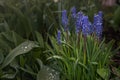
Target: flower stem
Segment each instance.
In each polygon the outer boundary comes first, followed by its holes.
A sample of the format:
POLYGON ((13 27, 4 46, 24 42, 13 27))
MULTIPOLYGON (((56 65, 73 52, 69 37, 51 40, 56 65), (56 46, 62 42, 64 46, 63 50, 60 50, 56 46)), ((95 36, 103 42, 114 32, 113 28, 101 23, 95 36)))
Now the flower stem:
POLYGON ((84 52, 84 64, 86 64, 86 55, 87 57, 86 52, 86 37, 84 35, 84 48, 83 46, 84 50, 83 48, 84 52))

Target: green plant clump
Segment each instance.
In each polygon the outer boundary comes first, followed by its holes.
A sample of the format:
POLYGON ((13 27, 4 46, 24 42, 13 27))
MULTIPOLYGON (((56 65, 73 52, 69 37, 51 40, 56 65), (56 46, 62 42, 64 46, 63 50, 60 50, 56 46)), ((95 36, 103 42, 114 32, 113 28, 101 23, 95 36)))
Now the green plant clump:
POLYGON ((69 21, 67 17, 66 10, 63 10, 62 13, 62 24, 64 28, 62 31, 58 30, 57 39, 56 41, 56 37, 50 36, 49 36, 51 43, 51 45, 47 45, 47 49, 49 49, 45 52, 48 54, 47 62, 48 61, 51 67, 60 72, 60 79, 63 80, 109 80, 110 76, 110 70, 109 66, 110 62, 110 58, 112 57, 112 46, 114 42, 115 41, 110 41, 110 42, 106 44, 105 41, 105 39, 101 39, 102 27, 102 18, 100 14, 93 16, 96 17, 93 23, 95 25, 93 26, 92 26, 88 19, 88 17, 83 14, 81 14, 82 16, 78 15, 82 12, 78 12, 76 15, 75 12, 75 8, 73 8, 73 11, 71 15, 75 16, 73 18, 75 22, 76 30, 71 32, 69 30, 68 24, 69 26, 69 21), (93 28, 94 26, 94 30, 93 28))

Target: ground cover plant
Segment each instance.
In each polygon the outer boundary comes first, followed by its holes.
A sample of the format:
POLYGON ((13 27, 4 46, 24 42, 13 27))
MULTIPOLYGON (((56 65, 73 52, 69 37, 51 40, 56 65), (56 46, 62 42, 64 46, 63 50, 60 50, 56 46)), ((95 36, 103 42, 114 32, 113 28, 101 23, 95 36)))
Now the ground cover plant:
POLYGON ((89 20, 88 16, 87 16, 81 12, 79 12, 77 13, 75 8, 74 6, 71 10, 71 16, 73 20, 74 18, 74 27, 75 29, 72 28, 72 30, 76 30, 71 32, 70 31, 69 23, 70 21, 67 15, 67 11, 65 10, 62 11, 62 23, 63 29, 57 31, 56 37, 49 37, 51 41, 51 46, 47 45, 48 51, 45 51, 48 53, 48 57, 47 59, 50 64, 50 66, 61 73, 61 80, 104 80, 109 80, 110 78, 110 69, 109 67, 110 63, 110 59, 112 56, 113 51, 112 50, 113 41, 110 42, 106 44, 104 40, 103 38, 102 40, 103 19, 102 18, 103 13, 101 11, 94 15, 94 21, 92 24, 89 20))

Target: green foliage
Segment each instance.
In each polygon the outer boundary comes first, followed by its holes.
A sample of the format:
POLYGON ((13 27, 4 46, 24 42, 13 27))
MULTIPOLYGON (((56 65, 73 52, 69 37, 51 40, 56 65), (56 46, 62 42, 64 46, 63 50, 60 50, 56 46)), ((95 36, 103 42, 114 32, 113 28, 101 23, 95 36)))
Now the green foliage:
POLYGON ((120 19, 120 7, 118 7, 115 12, 114 15, 114 22, 118 27, 120 25, 120 21, 119 23, 120 19))
POLYGON ((54 31, 55 29, 55 28, 51 29, 51 26, 52 28, 54 24, 56 28, 57 26, 57 24, 58 24, 54 15, 53 12, 56 8, 56 7, 57 6, 53 7, 53 3, 52 1, 44 0, 10 0, 1 0, 0 3, 0 44, 0 79, 4 80, 5 79, 13 79, 20 80, 24 79, 25 80, 29 79, 30 80, 37 79, 38 76, 39 78, 39 73, 41 70, 40 64, 39 66, 37 62, 38 59, 43 61, 43 63, 45 62, 45 58, 46 58, 43 52, 45 50, 45 46, 44 42, 45 38, 43 40, 43 36, 45 36, 48 29, 50 34, 50 30, 54 31), (36 46, 40 46, 36 48, 34 48, 34 47, 36 46), (40 32, 41 34, 38 33, 40 32), (33 40, 35 41, 30 41, 33 40))
POLYGON ((16 56, 26 53, 32 49, 32 48, 37 47, 39 46, 35 45, 35 43, 31 41, 27 41, 25 42, 24 42, 18 46, 9 53, 4 60, 4 61, 1 67, 2 68, 6 67, 9 63, 11 63, 16 56))
POLYGON ((16 57, 21 55, 22 54, 26 53, 38 45, 35 45, 35 42, 29 41, 28 41, 21 43, 23 40, 19 35, 14 32, 2 32, 0 36, 1 36, 0 40, 5 42, 4 43, 4 44, 1 42, 3 45, 6 43, 6 46, 1 46, 0 50, 1 48, 0 56, 1 54, 0 58, 1 57, 0 63, 1 61, 0 70, 1 71, 2 71, 0 75, 0 78, 3 79, 5 78, 10 79, 14 79, 19 72, 18 65, 19 67, 18 63, 19 65, 18 61, 20 60, 16 59, 16 57), (8 49, 6 53, 10 53, 9 54, 5 54, 5 50, 3 49, 7 49, 8 46, 8 49), (15 44, 14 46, 13 46, 8 45, 7 44, 9 44, 11 43, 12 45, 15 44), (15 46, 18 46, 18 47, 15 48, 14 50, 13 47, 15 46), (19 44, 20 44, 19 46, 18 45, 19 44))
POLYGON ((54 17, 56 17, 53 13, 54 10, 56 10, 56 6, 54 7, 52 6, 54 6, 52 1, 44 0, 45 1, 37 0, 10 0, 12 1, 6 0, 1 0, 0 5, 1 8, 0 15, 1 13, 0 18, 1 16, 0 20, 2 27, 5 21, 9 27, 9 29, 14 31, 17 32, 17 33, 25 38, 35 39, 34 38, 35 36, 34 31, 38 31, 43 34, 45 34, 47 32, 48 28, 53 27, 54 24, 55 26, 52 30, 53 32, 55 28, 58 23, 56 22, 56 18, 54 17))
POLYGON ((86 38, 82 37, 82 33, 80 37, 76 36, 77 35, 72 33, 69 35, 69 39, 63 38, 67 36, 63 34, 62 37, 62 43, 59 45, 54 37, 49 37, 51 41, 51 46, 47 45, 48 50, 46 51, 48 55, 48 57, 47 59, 50 64, 50 66, 57 70, 61 73, 61 80, 67 80, 65 79, 72 80, 97 80, 95 79, 103 80, 101 79, 108 80, 110 75, 110 71, 109 67, 110 59, 112 56, 112 50, 113 41, 112 41, 107 44, 105 44, 104 40, 100 42, 93 37, 94 36, 88 36, 85 41, 85 39, 86 38), (101 72, 105 71, 104 74, 101 72))
MULTIPOLYGON (((49 77, 50 79, 53 75, 56 79, 57 80, 59 80, 59 74, 54 75, 54 73, 58 73, 54 70, 53 72, 53 69, 48 67, 44 65, 41 60, 44 60, 43 62, 45 62, 45 55, 44 56, 43 52, 45 49, 45 43, 42 36, 39 32, 36 32, 36 37, 38 42, 34 41, 32 41, 24 39, 16 33, 13 31, 8 31, 4 32, 1 32, 0 35, 0 44, 1 42, 0 49, 0 78, 1 80, 8 79, 8 80, 11 79, 21 80, 22 79, 27 80, 27 79, 31 80, 35 79, 39 80, 41 79, 41 75, 43 75, 43 77, 49 77), (45 69, 44 67, 44 71, 42 66, 46 67, 45 69), (46 74, 43 73, 48 73, 46 74), (49 68, 49 72, 48 70, 49 68)), ((45 80, 44 78, 42 79, 45 80)))

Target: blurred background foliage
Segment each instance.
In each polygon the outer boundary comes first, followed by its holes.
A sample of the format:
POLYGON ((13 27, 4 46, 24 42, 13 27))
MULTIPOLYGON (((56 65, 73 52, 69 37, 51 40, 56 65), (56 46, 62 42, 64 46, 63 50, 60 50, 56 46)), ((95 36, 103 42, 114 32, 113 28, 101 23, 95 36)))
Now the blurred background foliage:
MULTIPOLYGON (((66 0, 67 1, 61 0, 0 0, 0 22, 1 22, 0 26, 4 26, 6 25, 8 28, 5 27, 2 27, 8 29, 13 30, 22 36, 26 38, 30 38, 33 37, 34 39, 34 31, 38 31, 44 35, 48 32, 51 34, 53 34, 53 31, 57 30, 55 29, 61 26, 61 12, 63 9, 67 9, 68 10, 68 14, 70 14, 70 11, 71 7, 75 6, 77 9, 77 11, 82 11, 87 15, 89 16, 91 21, 93 20, 93 18, 94 14, 101 10, 104 14, 104 35, 109 39, 107 40, 114 39, 118 41, 118 37, 120 30, 119 26, 120 24, 120 19, 119 17, 120 9, 119 5, 116 4, 116 5, 109 7, 103 6, 102 4, 102 0, 66 0), (117 36, 113 36, 113 34, 115 35, 117 36)), ((120 42, 116 43, 119 44, 119 43, 120 42)), ((1 27, 0 28, 3 28, 1 27)))
POLYGON ((6 22, 7 26, 8 24, 9 29, 14 31, 21 35, 22 36, 29 39, 31 37, 35 38, 34 37, 34 31, 39 31, 41 33, 46 33, 47 29, 51 26, 52 26, 53 22, 55 23, 56 21, 52 13, 51 9, 54 10, 52 7, 54 6, 51 7, 52 3, 48 3, 50 2, 47 0, 42 1, 40 0, 1 0, 0 4, 1 10, 0 15, 0 19, 1 23, 5 23, 6 22))

